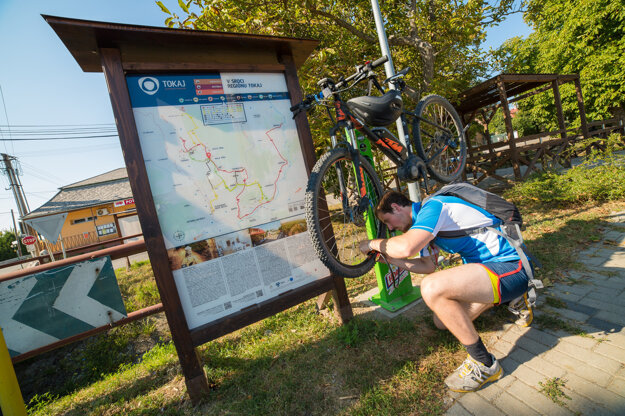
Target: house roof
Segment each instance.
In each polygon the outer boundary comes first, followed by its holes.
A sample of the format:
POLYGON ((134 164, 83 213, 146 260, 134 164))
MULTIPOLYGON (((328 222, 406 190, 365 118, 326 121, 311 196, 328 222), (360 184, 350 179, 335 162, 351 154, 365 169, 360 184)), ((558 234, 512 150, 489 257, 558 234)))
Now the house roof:
POLYGON ((113 170, 81 181, 61 187, 60 189, 65 189, 72 188, 101 183, 113 181, 121 179, 127 179, 128 175, 126 169, 127 168, 120 168, 113 170))
POLYGON ((51 199, 38 208, 25 215, 22 219, 28 219, 97 206, 123 199, 128 199, 133 197, 127 173, 126 168, 120 168, 78 182, 61 187, 56 195, 51 199))

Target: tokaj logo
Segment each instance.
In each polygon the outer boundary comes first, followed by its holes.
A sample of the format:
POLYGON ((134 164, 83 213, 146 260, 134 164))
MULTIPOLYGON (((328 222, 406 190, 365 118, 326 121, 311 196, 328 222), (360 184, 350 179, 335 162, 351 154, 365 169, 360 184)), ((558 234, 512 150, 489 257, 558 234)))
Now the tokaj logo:
POLYGON ((139 88, 145 93, 149 95, 153 95, 158 91, 159 87, 159 80, 153 77, 143 77, 138 80, 139 88))

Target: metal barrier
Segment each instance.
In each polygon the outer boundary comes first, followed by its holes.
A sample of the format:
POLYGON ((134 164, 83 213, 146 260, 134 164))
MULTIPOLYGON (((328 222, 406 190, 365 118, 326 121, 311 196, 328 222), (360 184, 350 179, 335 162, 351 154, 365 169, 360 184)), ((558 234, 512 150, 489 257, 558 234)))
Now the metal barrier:
MULTIPOLYGON (((78 263, 98 257, 109 256, 113 259, 117 259, 144 252, 146 251, 145 241, 136 241, 131 243, 116 245, 116 246, 94 251, 58 261, 43 264, 31 268, 14 271, 0 277, 0 282, 7 281, 53 269, 69 265, 78 263)), ((19 362, 37 355, 80 340, 115 327, 127 324, 137 320, 160 312, 164 310, 162 303, 159 303, 128 314, 128 316, 113 323, 99 327, 90 330, 56 342, 13 357, 11 359, 13 363, 19 362)))

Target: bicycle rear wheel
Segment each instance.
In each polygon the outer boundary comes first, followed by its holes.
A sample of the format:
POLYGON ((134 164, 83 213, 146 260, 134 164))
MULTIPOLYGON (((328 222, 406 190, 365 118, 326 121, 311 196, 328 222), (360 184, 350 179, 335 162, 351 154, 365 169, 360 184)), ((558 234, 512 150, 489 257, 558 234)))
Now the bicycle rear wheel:
POLYGON ((352 278, 361 276, 370 270, 375 263, 375 258, 361 253, 359 249, 359 241, 381 237, 386 229, 383 223, 375 216, 374 210, 384 191, 371 164, 363 157, 359 155, 359 161, 362 172, 362 177, 367 192, 364 198, 361 197, 355 175, 356 171, 348 150, 343 148, 335 148, 321 157, 315 165, 309 180, 306 195, 306 219, 313 246, 318 256, 324 264, 335 275, 352 278))
POLYGON ((415 112, 417 116, 413 125, 413 136, 417 153, 425 162, 429 173, 436 180, 447 184, 458 178, 462 173, 466 165, 467 153, 467 145, 461 120, 453 106, 443 97, 436 95, 429 95, 420 100, 415 112))

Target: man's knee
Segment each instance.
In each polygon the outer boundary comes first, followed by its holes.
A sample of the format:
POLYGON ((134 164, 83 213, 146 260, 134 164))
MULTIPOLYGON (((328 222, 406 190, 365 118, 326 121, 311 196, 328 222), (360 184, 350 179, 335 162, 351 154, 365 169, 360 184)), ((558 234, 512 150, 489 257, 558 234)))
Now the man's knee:
POLYGON ((433 321, 435 325, 438 329, 444 330, 448 329, 446 327, 438 317, 436 314, 433 314, 433 321))
POLYGON ((444 288, 436 278, 431 275, 424 277, 421 283, 420 287, 421 295, 426 304, 430 305, 432 301, 444 295, 444 288))

